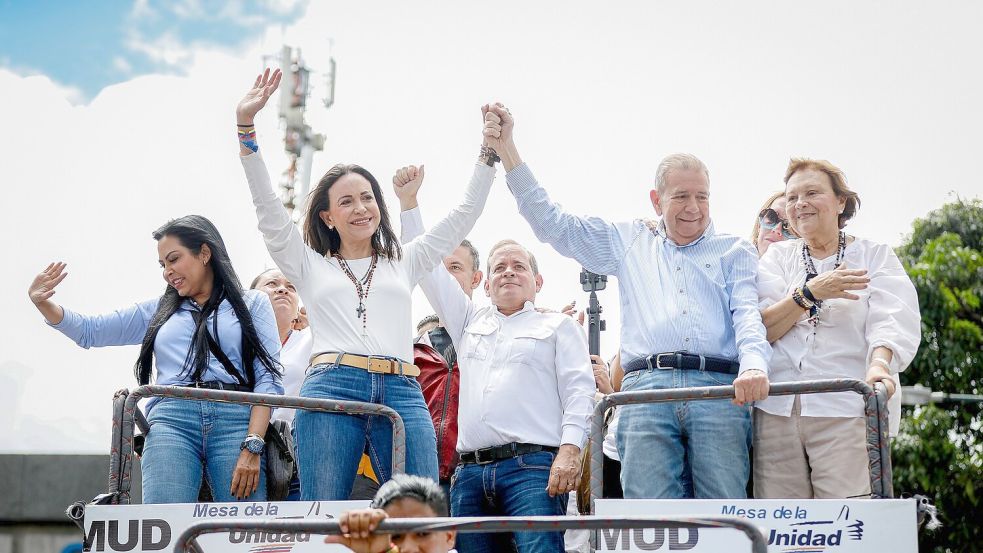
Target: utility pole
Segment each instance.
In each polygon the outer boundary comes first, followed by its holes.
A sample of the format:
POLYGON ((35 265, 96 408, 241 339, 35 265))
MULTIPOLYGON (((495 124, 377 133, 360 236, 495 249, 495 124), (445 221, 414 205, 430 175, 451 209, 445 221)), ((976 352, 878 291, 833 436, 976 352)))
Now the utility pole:
MULTIPOLYGON (((325 139, 323 134, 314 133, 312 127, 305 122, 305 115, 311 90, 312 75, 316 75, 303 61, 300 49, 284 45, 278 57, 280 68, 283 75, 280 85, 280 102, 278 114, 284 129, 284 147, 289 156, 289 165, 282 175, 280 184, 281 190, 281 200, 296 223, 303 215, 303 203, 310 189, 312 164, 314 152, 323 150, 325 139)), ((334 104, 335 71, 337 67, 332 57, 329 62, 329 71, 323 75, 327 89, 323 103, 326 110, 334 104)))

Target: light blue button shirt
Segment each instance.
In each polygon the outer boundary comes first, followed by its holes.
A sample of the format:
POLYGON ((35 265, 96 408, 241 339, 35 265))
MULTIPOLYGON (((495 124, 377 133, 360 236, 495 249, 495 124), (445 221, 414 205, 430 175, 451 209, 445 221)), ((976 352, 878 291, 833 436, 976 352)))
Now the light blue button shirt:
POLYGON ((610 223, 596 217, 580 217, 565 213, 559 205, 551 201, 526 164, 520 164, 507 173, 507 183, 516 199, 520 213, 530 224, 537 237, 552 246, 562 255, 575 259, 589 271, 616 276, 619 285, 621 312, 621 361, 623 366, 652 354, 684 350, 694 353, 740 361, 740 371, 755 369, 767 372, 771 351, 757 305, 757 254, 749 243, 735 236, 715 233, 712 222, 699 239, 682 247, 666 236, 663 224, 655 233, 641 220, 622 223, 610 223))
MULTIPOLYGON (((155 298, 107 314, 91 316, 80 314, 65 308, 62 322, 52 326, 84 348, 141 344, 160 300, 155 298)), ((188 299, 162 326, 155 340, 154 351, 157 375, 155 383, 159 385, 187 385, 193 383, 185 369, 194 327, 193 311, 200 309, 188 299)), ((275 359, 279 360, 280 342, 274 313, 267 294, 249 289, 243 298, 251 315, 259 340, 275 359)), ((242 370, 241 327, 237 316, 228 300, 224 300, 208 322, 209 331, 213 330, 213 317, 218 317, 218 332, 217 341, 233 365, 242 370)), ((270 373, 257 357, 254 363, 256 382, 254 391, 258 393, 283 394, 281 377, 270 373)), ((207 367, 201 381, 218 381, 232 384, 237 382, 214 356, 209 354, 207 367)), ((153 400, 148 406, 148 410, 157 401, 153 400)))

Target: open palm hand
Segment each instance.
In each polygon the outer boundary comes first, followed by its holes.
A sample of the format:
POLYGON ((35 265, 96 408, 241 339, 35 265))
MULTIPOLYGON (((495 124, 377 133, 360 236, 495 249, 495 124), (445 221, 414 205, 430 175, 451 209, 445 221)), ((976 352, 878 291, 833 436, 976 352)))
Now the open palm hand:
POLYGON ((276 69, 272 73, 268 67, 261 75, 257 76, 253 86, 245 95, 236 108, 237 122, 242 125, 248 124, 252 124, 255 116, 266 104, 269 99, 278 87, 282 76, 280 70, 276 69))

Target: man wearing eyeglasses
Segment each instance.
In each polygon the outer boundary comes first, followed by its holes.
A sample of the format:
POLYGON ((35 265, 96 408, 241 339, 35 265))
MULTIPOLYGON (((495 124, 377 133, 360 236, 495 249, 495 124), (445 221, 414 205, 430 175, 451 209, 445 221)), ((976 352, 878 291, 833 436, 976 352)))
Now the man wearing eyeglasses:
POLYGON ((550 199, 519 155, 512 137, 512 116, 503 116, 501 136, 493 144, 507 171, 507 181, 521 212, 540 240, 549 243, 561 254, 575 259, 591 272, 616 276, 622 298, 621 357, 625 374, 621 390, 630 391, 734 384, 735 401, 709 401, 624 405, 617 437, 622 464, 622 481, 625 498, 745 498, 748 478, 751 425, 748 403, 766 398, 768 391, 767 367, 771 352, 757 306, 757 256, 752 246, 740 238, 716 233, 709 214, 709 178, 706 166, 694 156, 685 153, 668 156, 658 166, 655 189, 648 194, 660 221, 652 230, 641 220, 614 224, 595 217, 579 217, 566 213, 550 199), (684 477, 690 471, 693 485, 684 477))

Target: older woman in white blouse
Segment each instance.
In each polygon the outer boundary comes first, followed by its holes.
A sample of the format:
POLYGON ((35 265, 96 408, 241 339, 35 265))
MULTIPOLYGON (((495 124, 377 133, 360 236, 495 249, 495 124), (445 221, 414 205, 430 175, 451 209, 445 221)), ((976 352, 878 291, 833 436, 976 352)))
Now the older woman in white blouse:
MULTIPOLYGON (((847 235, 842 230, 859 206, 858 194, 849 189, 842 171, 825 160, 793 159, 785 174, 788 222, 801 238, 772 244, 760 260, 758 282, 762 318, 774 350, 769 375, 772 382, 841 378, 863 379, 872 385, 881 381, 893 397, 897 388, 894 375, 907 368, 920 342, 920 318, 915 288, 891 247, 847 235)), ((869 496, 870 490, 863 400, 853 392, 772 397, 757 403, 754 414, 754 491, 757 498, 839 498, 869 496)), ((891 427, 894 434, 900 421, 899 405, 891 407, 891 427)))

